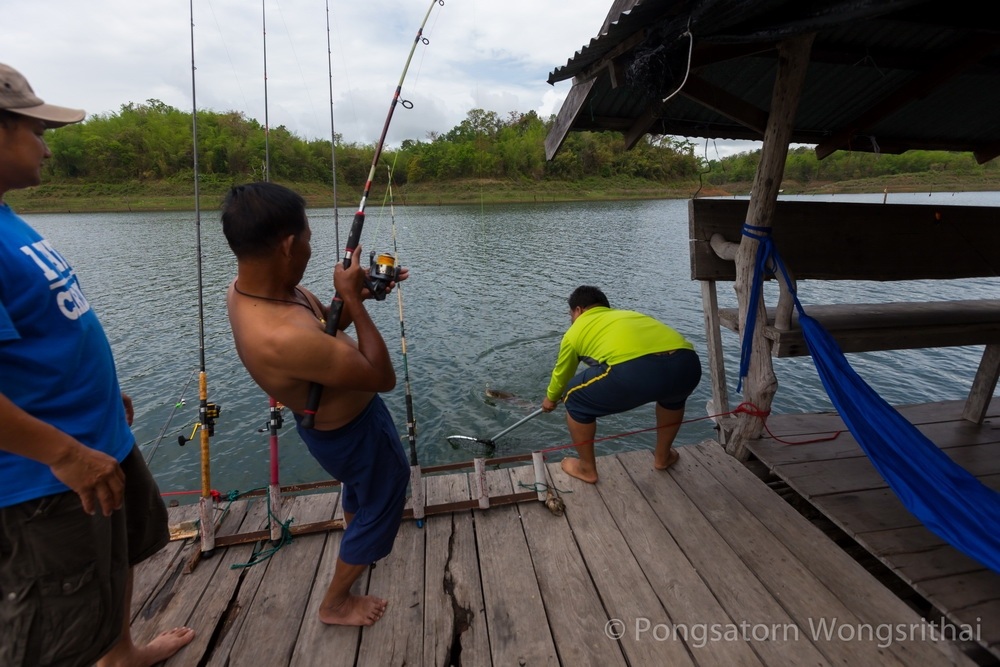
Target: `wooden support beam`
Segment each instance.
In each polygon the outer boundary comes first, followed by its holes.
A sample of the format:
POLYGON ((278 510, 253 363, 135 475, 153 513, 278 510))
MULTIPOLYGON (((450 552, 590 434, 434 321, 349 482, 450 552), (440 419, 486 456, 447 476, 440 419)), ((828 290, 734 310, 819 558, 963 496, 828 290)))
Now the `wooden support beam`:
POLYGON ((1000 344, 991 344, 986 347, 971 388, 962 417, 967 420, 979 424, 983 422, 997 384, 1000 374, 1000 344))
POLYGON ((766 128, 768 116, 767 112, 752 105, 718 87, 711 84, 696 76, 689 76, 688 80, 680 94, 758 133, 762 138, 766 128))
MULTIPOLYGON (((795 117, 805 80, 814 33, 788 39, 779 46, 778 68, 773 89, 771 107, 759 164, 752 187, 752 195, 748 210, 747 223, 754 226, 770 227, 777 200, 795 117)), ((752 342, 752 357, 744 390, 745 401, 751 403, 764 413, 768 412, 778 384, 774 375, 769 343, 763 335, 763 327, 767 317, 762 298, 756 303, 749 303, 758 241, 743 236, 736 259, 737 277, 735 285, 740 309, 741 332, 746 332, 746 318, 758 318, 752 342)), ((727 445, 727 452, 740 460, 748 459, 747 441, 760 435, 763 425, 761 418, 741 413, 732 439, 727 445)))
POLYGON ((570 90, 560 110, 554 125, 546 137, 545 142, 546 160, 552 160, 564 141, 566 136, 580 112, 585 101, 595 83, 596 79, 592 79, 588 81, 576 82, 570 90))

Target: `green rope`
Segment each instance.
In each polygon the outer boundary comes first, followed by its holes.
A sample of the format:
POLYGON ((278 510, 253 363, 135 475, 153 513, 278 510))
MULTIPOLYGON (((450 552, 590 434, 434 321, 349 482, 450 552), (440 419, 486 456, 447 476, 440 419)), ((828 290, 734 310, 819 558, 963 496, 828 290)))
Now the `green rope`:
POLYGON ((247 568, 265 561, 275 554, 282 548, 292 542, 292 535, 290 527, 295 518, 289 518, 286 522, 281 522, 280 519, 272 510, 270 499, 270 495, 266 495, 268 519, 278 522, 281 526, 281 535, 276 544, 266 550, 254 551, 249 561, 244 563, 237 563, 230 565, 230 569, 238 569, 247 568))

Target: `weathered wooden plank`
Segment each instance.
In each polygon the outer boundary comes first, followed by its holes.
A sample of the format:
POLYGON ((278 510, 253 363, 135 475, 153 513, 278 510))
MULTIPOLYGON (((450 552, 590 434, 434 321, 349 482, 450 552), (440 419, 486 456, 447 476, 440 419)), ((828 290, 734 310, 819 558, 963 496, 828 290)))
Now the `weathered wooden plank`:
MULTIPOLYGON (((426 524, 425 551, 424 644, 423 665, 449 665, 456 664, 487 665, 491 663, 489 643, 471 510, 429 517, 426 524)), ((425 479, 428 505, 466 500, 470 497, 467 473, 430 476, 425 479)))
MULTIPOLYGON (((1000 574, 985 568, 979 570, 920 582, 919 589, 923 595, 943 609, 961 610, 969 606, 995 600, 1000 600, 1000 574)), ((994 622, 1000 621, 998 617, 994 622)))
MULTIPOLYGON (((810 571, 864 622, 872 626, 888 624, 920 624, 924 621, 911 608, 853 560, 847 553, 835 547, 823 533, 782 500, 737 462, 723 453, 720 447, 707 444, 685 449, 728 489, 794 554, 809 567, 810 571)), ((889 649, 910 667, 921 665, 932 667, 943 664, 965 665, 972 663, 951 644, 913 641, 907 636, 891 643, 889 649)))
POLYGON ((967 618, 973 619, 972 623, 979 631, 977 639, 983 644, 988 646, 994 655, 1000 657, 1000 623, 996 623, 1000 616, 1000 600, 991 600, 970 607, 963 611, 967 614, 967 618), (982 619, 981 623, 975 619, 982 619))
MULTIPOLYGON (((330 665, 347 667, 355 664, 361 630, 357 627, 324 625, 318 618, 320 605, 332 580, 344 531, 337 530, 326 534, 325 544, 319 563, 290 663, 290 667, 313 667, 317 662, 319 656, 330 665)), ((366 569, 351 589, 357 593, 367 590, 369 573, 366 569)), ((339 496, 333 518, 343 519, 343 511, 339 496)))
MULTIPOLYGON (((192 667, 205 664, 217 631, 223 635, 232 611, 231 604, 243 585, 246 572, 232 569, 230 565, 247 562, 255 546, 248 544, 218 550, 210 557, 201 559, 190 573, 184 574, 184 567, 175 571, 169 586, 161 589, 154 598, 165 602, 153 629, 137 632, 133 623, 133 638, 139 643, 150 640, 158 631, 185 624, 196 631, 195 639, 165 663, 170 667, 192 667)), ((245 511, 225 513, 220 529, 228 533, 260 529, 266 523, 266 508, 260 500, 254 500, 243 504, 245 511)), ((189 557, 200 550, 198 539, 189 540, 184 553, 189 557)), ((143 617, 147 617, 148 611, 144 609, 143 617)))
MULTIPOLYGON (((132 621, 134 621, 156 589, 161 586, 165 578, 172 570, 177 559, 183 558, 182 553, 188 540, 174 540, 133 569, 133 582, 131 608, 132 621)), ((168 509, 168 514, 171 525, 197 519, 198 515, 198 507, 195 503, 168 509)))
MULTIPOLYGON (((663 472, 651 469, 647 461, 631 456, 618 455, 619 459, 635 485, 698 572, 736 626, 739 640, 749 638, 750 645, 765 664, 782 665, 827 665, 831 664, 801 630, 789 614, 734 551, 702 511, 675 482, 673 469, 663 472), (754 636, 752 628, 766 628, 767 632, 754 636)), ((677 465, 684 461, 687 448, 683 448, 677 465)))
MULTIPOLYGON (((531 557, 515 505, 474 511, 476 537, 478 545, 485 611, 488 624, 493 665, 558 665, 558 658, 542 602, 539 587, 533 572, 531 557)), ((512 488, 506 471, 494 470, 486 472, 490 495, 510 493, 512 488)))
MULTIPOLYGON (((837 342, 843 352, 848 353, 878 350, 890 350, 981 345, 1000 343, 1000 300, 984 299, 928 302, 861 303, 810 305, 805 307, 806 313, 821 324, 837 342)), ((793 314, 790 328, 782 329, 775 326, 776 308, 767 307, 768 324, 762 327, 763 336, 774 342, 770 351, 774 357, 808 356, 810 352, 799 324, 797 312, 793 314)), ((718 311, 719 324, 733 331, 739 331, 739 311, 734 308, 723 308, 718 311)))
MULTIPOLYGON (((849 627, 859 627, 863 624, 856 612, 849 608, 838 598, 810 571, 809 564, 803 561, 784 544, 716 478, 707 469, 697 455, 681 457, 672 470, 672 477, 689 497, 699 506, 719 533, 774 597, 778 599, 805 636, 834 664, 860 664, 905 665, 902 660, 876 642, 846 640, 835 633, 830 639, 814 630, 821 620, 849 627)), ((800 524, 805 531, 808 522, 803 518, 800 524)))
MULTIPOLYGON (((669 617, 674 627, 698 628, 729 627, 735 625, 734 620, 724 609, 698 573, 698 564, 691 562, 661 522, 628 475, 618 458, 606 457, 601 460, 601 478, 597 488, 605 504, 669 617)), ((696 641, 690 638, 685 642, 697 665, 762 665, 747 641, 696 641)), ((623 456, 635 459, 635 465, 651 467, 652 454, 648 452, 633 452, 623 456)))
POLYGON ((399 530, 391 553, 372 568, 369 583, 369 593, 387 600, 388 606, 382 619, 372 626, 363 628, 357 663, 361 667, 400 667, 422 663, 423 653, 424 545, 424 528, 418 528, 414 521, 404 521, 399 530))
MULTIPOLYGON (((771 433, 779 437, 786 435, 803 435, 817 433, 827 433, 846 428, 842 420, 836 412, 823 413, 778 413, 768 416, 768 425, 771 433)), ((894 406, 898 412, 913 424, 928 424, 936 422, 953 422, 961 418, 965 402, 953 400, 928 403, 894 406)), ((992 400, 986 415, 996 417, 1000 416, 1000 396, 992 400)), ((969 428, 969 431, 978 430, 975 424, 961 425, 957 428, 969 428)), ((761 437, 762 442, 768 441, 769 437, 761 437)))
MULTIPOLYGON (((919 525, 920 521, 909 512, 891 489, 886 488, 822 496, 813 499, 813 504, 848 533, 860 535, 868 532, 919 525)), ((992 489, 1000 489, 1000 475, 988 475, 979 480, 992 489)), ((794 488, 794 478, 788 482, 794 488)))
MULTIPOLYGON (((536 500, 518 505, 535 572, 561 665, 626 665, 625 659, 617 642, 605 638, 603 632, 609 618, 594 587, 565 515, 558 517, 536 500)), ((510 469, 512 484, 535 484, 533 467, 522 466, 510 469)), ((563 499, 571 502, 572 494, 563 499)))
POLYGON ((921 524, 902 528, 870 532, 858 537, 865 548, 905 580, 909 582, 914 582, 977 571, 983 567, 980 563, 960 552, 921 524))
MULTIPOLYGON (((946 279, 976 277, 993 277, 1000 262, 1000 225, 996 225, 997 213, 994 207, 954 206, 941 207, 928 205, 793 201, 777 201, 771 224, 773 241, 789 269, 800 279, 881 280, 946 279), (899 247, 906 247, 906 253, 894 252, 899 247)), ((712 235, 719 232, 730 242, 740 242, 742 225, 748 218, 750 202, 746 200, 702 198, 689 201, 689 222, 692 280, 735 280, 734 265, 717 257, 708 244, 712 235)))
MULTIPOLYGON (((781 469, 780 476, 786 479, 795 479, 794 488, 806 498, 823 495, 883 488, 889 486, 866 456, 858 457, 784 465, 781 469)), ((982 476, 1000 473, 1000 442, 952 447, 944 450, 953 461, 973 475, 982 476)))
MULTIPOLYGON (((671 619, 629 547, 596 487, 566 476, 557 464, 549 464, 548 469, 555 486, 572 492, 565 495, 567 507, 565 513, 593 582, 602 601, 608 618, 617 623, 620 633, 618 641, 629 663, 635 665, 694 665, 683 641, 669 637, 664 641, 657 641, 651 633, 654 628, 671 628, 671 619)), ((604 627, 591 629, 595 637, 601 637, 604 627)))
MULTIPOLYGON (((269 542, 264 545, 264 553, 274 553, 266 561, 253 564, 250 569, 261 568, 266 572, 246 610, 245 620, 238 632, 241 636, 230 655, 231 664, 289 664, 301 625, 325 541, 324 534, 298 536, 275 552, 269 542)), ((338 495, 327 493, 283 499, 284 521, 291 519, 302 524, 332 518, 338 495)))
MULTIPOLYGON (((784 420, 787 415, 772 415, 768 420, 768 428, 785 443, 768 437, 748 442, 748 448, 763 462, 780 474, 780 469, 787 464, 811 461, 819 461, 866 456, 838 416, 817 415, 814 422, 806 414, 797 419, 784 420), (811 441, 836 434, 839 430, 840 434, 831 440, 816 442, 811 441)), ((997 442, 1000 437, 1000 431, 991 423, 975 424, 954 416, 955 421, 938 421, 925 417, 923 421, 914 421, 915 410, 897 410, 909 421, 917 425, 918 430, 941 449, 946 450, 953 448, 997 442)), ((960 406, 960 402, 949 402, 953 405, 960 406)))

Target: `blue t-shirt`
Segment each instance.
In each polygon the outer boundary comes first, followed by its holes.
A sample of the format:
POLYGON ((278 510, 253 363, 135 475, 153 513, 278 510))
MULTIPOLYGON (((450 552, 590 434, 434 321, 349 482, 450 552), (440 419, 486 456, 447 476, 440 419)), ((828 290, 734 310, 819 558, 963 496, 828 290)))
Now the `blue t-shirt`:
MULTIPOLYGON (((98 319, 85 298, 75 272, 50 243, 6 206, 0 203, 0 393, 29 414, 56 427, 86 445, 121 460, 131 451, 135 440, 127 423, 111 348, 98 319)), ((0 450, 0 508, 67 490, 47 466, 27 458, 0 450)), ((0 438, 11 437, 5 434, 0 426, 0 438)))

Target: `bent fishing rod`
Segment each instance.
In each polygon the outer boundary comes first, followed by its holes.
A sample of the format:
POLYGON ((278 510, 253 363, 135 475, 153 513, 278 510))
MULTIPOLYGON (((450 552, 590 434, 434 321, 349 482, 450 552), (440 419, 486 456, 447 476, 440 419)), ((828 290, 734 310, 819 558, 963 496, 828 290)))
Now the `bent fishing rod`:
MULTIPOLYGON (((432 0, 421 24, 418 29, 390 104, 381 134, 376 146, 370 169, 358 209, 354 217, 347 241, 342 262, 345 268, 349 268, 355 251, 359 243, 365 219, 365 207, 370 193, 376 170, 385 142, 394 111, 397 105, 402 86, 417 46, 421 41, 426 45, 429 41, 422 37, 424 28, 435 4, 444 5, 444 0, 432 0)), ((314 428, 315 418, 322 397, 323 385, 313 382, 310 386, 306 404, 301 422, 303 427, 314 428)), ((344 301, 336 290, 329 309, 325 329, 326 333, 335 336, 339 326, 344 301)), ((412 108, 412 103, 405 100, 400 103, 406 108, 412 108)))

